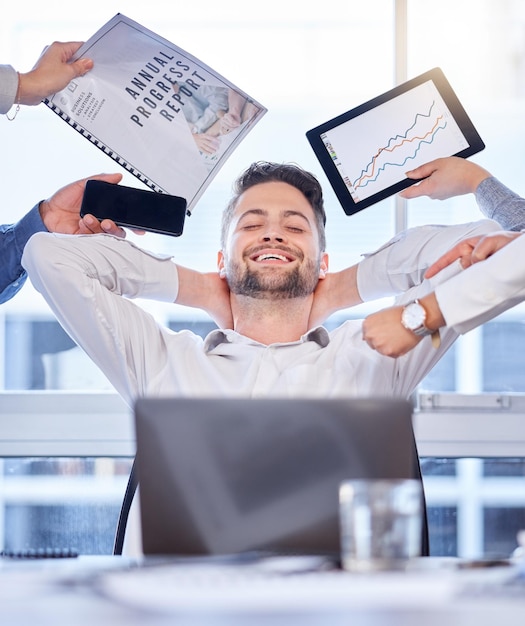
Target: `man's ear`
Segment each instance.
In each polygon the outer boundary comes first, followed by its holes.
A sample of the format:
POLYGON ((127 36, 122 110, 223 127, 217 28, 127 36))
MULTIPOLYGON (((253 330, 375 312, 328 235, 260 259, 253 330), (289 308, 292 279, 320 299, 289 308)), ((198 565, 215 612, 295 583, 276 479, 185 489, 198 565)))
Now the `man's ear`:
POLYGON ((319 274, 319 280, 321 280, 325 278, 328 271, 329 261, 329 257, 327 253, 323 253, 321 257, 320 269, 319 274))
POLYGON ((224 264, 224 255, 222 251, 218 251, 217 262, 217 266, 220 278, 225 278, 226 276, 226 272, 224 264))

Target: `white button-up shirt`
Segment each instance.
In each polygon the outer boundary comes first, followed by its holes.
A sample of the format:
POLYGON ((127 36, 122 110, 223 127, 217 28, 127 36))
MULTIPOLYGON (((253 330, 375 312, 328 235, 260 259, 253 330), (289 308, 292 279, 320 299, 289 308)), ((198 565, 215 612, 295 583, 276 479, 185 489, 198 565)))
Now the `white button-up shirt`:
MULTIPOLYGON (((330 333, 322 327, 311 330, 296 342, 263 345, 232 330, 212 332, 204 339, 187 330, 174 332, 157 323, 151 315, 132 302, 131 298, 149 298, 171 302, 176 300, 178 289, 177 269, 173 261, 144 251, 129 242, 106 235, 81 237, 41 233, 32 237, 25 249, 23 262, 35 287, 41 292, 62 325, 99 367, 129 404, 141 395, 318 397, 387 395, 408 396, 456 338, 455 331, 443 330, 441 347, 434 350, 428 337, 407 355, 397 359, 383 356, 368 347, 362 338, 360 321, 347 321, 330 333)), ((448 275, 443 271, 434 281, 423 281, 422 277, 427 267, 461 238, 499 229, 495 222, 485 220, 471 224, 445 227, 418 227, 400 235, 361 262, 357 273, 358 289, 363 300, 401 293, 404 301, 423 296, 448 275)), ((448 274, 460 271, 455 267, 448 274)))

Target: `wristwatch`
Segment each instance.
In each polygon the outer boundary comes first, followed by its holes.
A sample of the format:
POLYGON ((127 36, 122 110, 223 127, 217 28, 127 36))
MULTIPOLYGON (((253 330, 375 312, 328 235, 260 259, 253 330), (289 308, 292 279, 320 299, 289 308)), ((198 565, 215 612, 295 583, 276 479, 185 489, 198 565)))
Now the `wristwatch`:
POLYGON ((439 347, 440 343, 440 338, 439 329, 433 331, 426 327, 425 324, 427 314, 425 309, 417 299, 404 306, 402 313, 401 322, 404 327, 420 337, 431 335, 432 339, 432 343, 435 348, 439 347))
POLYGON ((417 299, 407 304, 403 309, 401 320, 404 327, 419 336, 424 336, 432 334, 432 331, 425 326, 426 316, 426 311, 417 299))

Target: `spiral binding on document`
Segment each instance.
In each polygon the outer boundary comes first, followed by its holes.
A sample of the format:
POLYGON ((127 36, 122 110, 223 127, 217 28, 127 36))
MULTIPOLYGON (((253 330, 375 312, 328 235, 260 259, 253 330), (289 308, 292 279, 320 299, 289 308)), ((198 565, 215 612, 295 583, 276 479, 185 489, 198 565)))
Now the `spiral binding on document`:
POLYGON ((75 130, 117 163, 155 192, 160 193, 167 193, 167 191, 157 185, 133 166, 107 146, 99 139, 88 131, 82 126, 75 121, 58 106, 52 103, 48 98, 43 101, 50 109, 75 130))

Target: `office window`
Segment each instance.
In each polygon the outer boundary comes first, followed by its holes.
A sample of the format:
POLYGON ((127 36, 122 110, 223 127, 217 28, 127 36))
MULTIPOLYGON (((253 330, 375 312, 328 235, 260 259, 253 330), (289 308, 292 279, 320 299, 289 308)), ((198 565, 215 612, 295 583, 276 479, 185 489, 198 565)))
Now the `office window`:
MULTIPOLYGON (((431 67, 440 66, 444 71, 486 144, 486 149, 472 158, 516 192, 525 195, 522 148, 525 138, 524 100, 525 96, 525 7, 519 0, 502 3, 491 0, 457 2, 446 0, 440 4, 440 11, 431 11, 429 2, 410 0, 407 5, 408 25, 408 74, 415 75, 431 67), (432 28, 427 28, 431 17, 432 28)), ((455 391, 471 393, 502 390, 523 391, 523 370, 519 350, 510 348, 523 343, 522 322, 525 318, 525 307, 519 306, 510 313, 459 340, 455 346, 456 364, 455 391)), ((458 223, 482 218, 473 196, 469 195, 442 201, 432 201, 426 198, 410 201, 407 205, 409 226, 427 223, 458 223)), ((425 389, 450 389, 450 381, 436 374, 443 371, 436 369, 423 384, 425 389)))
POLYGON ((472 458, 450 459, 436 459, 422 458, 421 463, 426 498, 431 552, 432 556, 461 556, 473 559, 484 555, 501 558, 510 556, 517 545, 517 532, 525 527, 525 471, 523 459, 486 459, 472 458))
POLYGON ((489 392, 496 391, 521 392, 525 391, 525 350, 517 349, 517 346, 525 346, 525 316, 514 316, 508 320, 498 319, 484 325, 482 332, 482 339, 483 353, 487 356, 483 358, 483 391, 489 392))
POLYGON ((432 506, 427 504, 427 516, 429 532, 429 550, 431 556, 457 556, 461 554, 460 547, 458 543, 457 512, 457 507, 453 506, 432 506))
POLYGON ((46 549, 61 550, 67 549, 76 551, 81 554, 111 554, 119 515, 129 472, 131 467, 131 459, 85 458, 14 458, 0 460, 0 550, 17 551, 46 549))
MULTIPOLYGON (((111 554, 117 522, 132 459, 84 458, 14 458, 0 461, 0 549, 19 550, 46 548, 60 549, 71 548, 83 554, 111 554)), ((425 489, 431 556, 459 556, 474 558, 483 556, 508 557, 517 546, 517 532, 525 527, 525 465, 523 459, 446 459, 422 458, 421 463, 425 489)))
POLYGON ((525 528, 525 508, 521 507, 490 506, 485 508, 483 514, 483 524, 487 531, 484 536, 483 553, 487 555, 493 555, 497 557, 507 556, 513 552, 517 546, 517 542, 515 536, 518 530, 525 528))
MULTIPOLYGON (((512 1, 502 3, 491 0, 455 2, 451 0, 440 3, 439 11, 432 10, 430 2, 411 0, 407 3, 408 27, 408 75, 416 75, 435 65, 442 67, 485 142, 487 149, 471 158, 487 169, 513 190, 524 196, 522 144, 525 138, 525 38, 525 8, 522 2, 512 1)), ((507 556, 516 546, 516 531, 523 526, 525 479, 521 459, 480 460, 466 458, 457 461, 456 487, 447 487, 437 465, 422 467, 426 475, 432 550, 433 554, 456 554, 475 556, 481 554, 507 556), (457 487, 452 504, 447 503, 457 487), (508 483, 501 478, 509 474, 508 483), (442 488, 445 494, 439 503, 442 488)), ((463 393, 499 392, 524 392, 525 364, 523 357, 525 308, 521 305, 460 338, 446 356, 421 384, 421 389, 439 392, 452 391, 463 393)), ((415 200, 407 203, 408 226, 429 223, 453 223, 481 218, 473 196, 461 196, 447 201, 415 200)))

